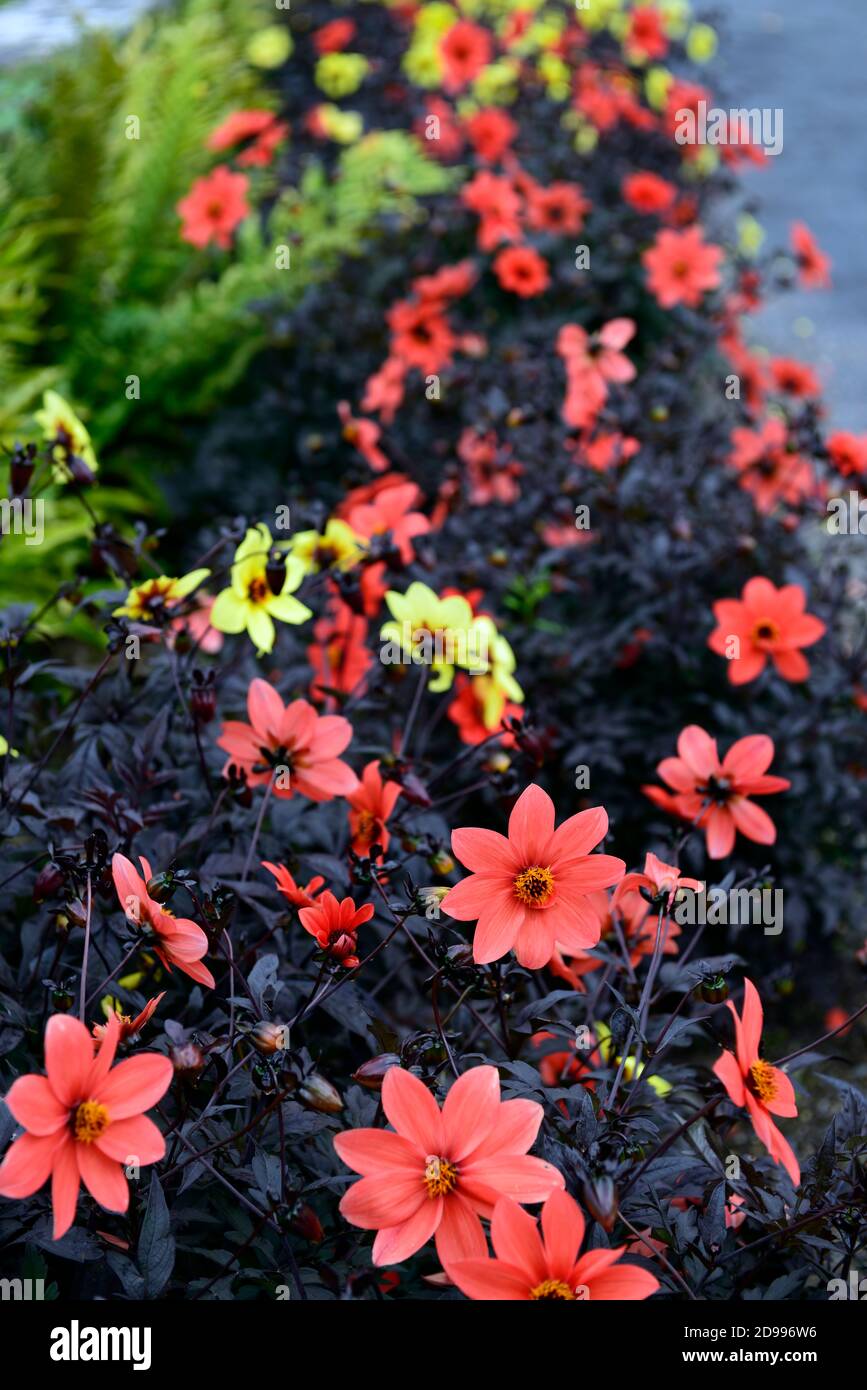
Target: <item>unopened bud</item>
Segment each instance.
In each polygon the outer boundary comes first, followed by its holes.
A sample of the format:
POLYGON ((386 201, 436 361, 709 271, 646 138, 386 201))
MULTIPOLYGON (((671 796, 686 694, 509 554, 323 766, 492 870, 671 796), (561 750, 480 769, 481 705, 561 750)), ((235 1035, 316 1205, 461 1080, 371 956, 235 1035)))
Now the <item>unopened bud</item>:
POLYGON ((190 693, 190 710, 197 723, 204 724, 212 721, 216 713, 216 693, 213 672, 209 672, 205 678, 200 671, 196 670, 193 675, 193 682, 190 693))
POLYGON ((454 871, 455 865, 454 861, 445 851, 441 850, 434 853, 429 857, 428 862, 432 870, 436 873, 442 875, 446 875, 454 871))
POLYGON ((320 1113, 329 1114, 339 1113, 343 1108, 342 1098, 334 1085, 318 1072, 311 1072, 302 1081, 298 1091, 298 1096, 306 1105, 320 1113))
POLYGON ((386 1072, 394 1066, 400 1066, 400 1058, 395 1054, 387 1053, 378 1055, 363 1063, 352 1076, 353 1080, 367 1089, 380 1092, 386 1072))
POLYGON ((273 551, 269 556, 266 568, 266 580, 273 595, 281 595, 286 579, 286 563, 279 551, 273 551))
POLYGON ((19 496, 26 492, 31 480, 35 465, 36 449, 33 444, 22 445, 16 442, 10 460, 10 484, 13 495, 19 496))
POLYGON ((264 1055, 269 1055, 286 1049, 288 1038, 286 1025, 274 1022, 260 1021, 249 1035, 249 1039, 258 1052, 264 1055))
POLYGON ((618 1197, 612 1178, 603 1175, 592 1182, 585 1183, 583 1191, 585 1205, 589 1213, 603 1228, 606 1232, 610 1233, 616 1222, 618 1211, 618 1197))
POLYGON ((197 1044, 188 1042, 170 1048, 170 1057, 175 1071, 179 1076, 193 1079, 203 1070, 205 1063, 204 1054, 197 1044))
POLYGON ((64 913, 67 919, 69 927, 76 927, 85 928, 87 921, 87 911, 80 899, 74 899, 65 905, 64 913))
POLYGON ((35 880, 32 893, 34 903, 41 903, 45 898, 53 896, 59 892, 64 883, 64 875, 61 869, 53 863, 49 863, 40 870, 35 880))
POLYGON ((172 872, 168 870, 149 879, 146 886, 149 897, 157 903, 164 904, 170 900, 177 886, 172 872))
POLYGON ((705 1003, 718 1004, 727 999, 729 994, 729 988, 724 974, 717 972, 704 975, 698 987, 698 995, 705 1003))
POLYGON ((290 1223, 290 1228, 294 1234, 313 1243, 320 1243, 324 1237, 324 1232, 318 1217, 312 1207, 305 1203, 300 1203, 293 1212, 290 1223))

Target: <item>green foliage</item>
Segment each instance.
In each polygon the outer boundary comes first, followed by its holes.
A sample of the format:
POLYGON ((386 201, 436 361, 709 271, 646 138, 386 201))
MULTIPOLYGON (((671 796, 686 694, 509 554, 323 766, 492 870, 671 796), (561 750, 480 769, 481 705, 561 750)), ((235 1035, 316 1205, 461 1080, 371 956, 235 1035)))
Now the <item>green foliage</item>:
POLYGON ((156 438, 166 421, 208 411, 236 381, 264 340, 263 320, 249 311, 252 303, 291 309, 309 285, 328 275, 342 256, 359 252, 380 215, 413 216, 414 197, 443 190, 454 176, 426 160, 416 139, 401 132, 374 133, 344 152, 333 180, 315 166, 305 169, 298 189, 282 192, 265 215, 261 207, 273 197, 273 174, 256 170, 251 181, 252 201, 261 208, 242 225, 232 251, 197 251, 181 240, 176 204, 215 162, 205 143, 209 132, 234 108, 275 104, 261 77, 243 58, 250 35, 274 17, 263 0, 188 0, 176 9, 151 14, 124 40, 93 36, 45 64, 37 97, 28 71, 25 102, 13 100, 0 160, 0 427, 6 438, 50 381, 81 408, 99 451, 122 431, 134 459, 137 438, 156 438), (127 378, 139 377, 141 399, 127 399, 127 378), (4 194, 14 187, 18 206, 4 194))

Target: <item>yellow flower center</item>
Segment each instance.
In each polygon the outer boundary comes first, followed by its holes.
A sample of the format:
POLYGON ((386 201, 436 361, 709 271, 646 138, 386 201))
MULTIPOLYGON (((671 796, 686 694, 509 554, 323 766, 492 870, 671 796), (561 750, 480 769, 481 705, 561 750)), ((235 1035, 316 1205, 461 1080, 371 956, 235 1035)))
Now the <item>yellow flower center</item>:
POLYGON ((458 1176, 457 1169, 450 1163, 438 1156, 430 1155, 426 1159, 425 1173, 424 1178, 429 1198, 434 1198, 448 1195, 456 1188, 458 1176))
POLYGON ((524 906, 537 908, 546 906, 554 891, 555 881, 550 868, 539 866, 532 866, 523 870, 514 880, 515 895, 524 906))
POLYGON ((779 638, 780 634, 779 629, 776 624, 768 619, 762 619, 754 626, 750 635, 753 642, 758 644, 774 642, 779 638))
POLYGON ((530 1300, 570 1300, 575 1301, 575 1296, 571 1289, 562 1281, 548 1279, 533 1288, 530 1293, 530 1300))
POLYGON ((757 1060, 749 1068, 749 1080, 750 1088, 759 1099, 766 1103, 773 1100, 777 1093, 777 1085, 774 1068, 764 1060, 757 1060))
POLYGON ((105 1106, 93 1100, 89 1100, 79 1104, 76 1110, 74 1120, 74 1133, 76 1141, 87 1144, 93 1143, 104 1133, 110 1122, 109 1112, 105 1106))
POLYGON ((265 578, 257 577, 251 581, 248 587, 248 600, 254 603, 263 603, 267 601, 270 592, 265 578))

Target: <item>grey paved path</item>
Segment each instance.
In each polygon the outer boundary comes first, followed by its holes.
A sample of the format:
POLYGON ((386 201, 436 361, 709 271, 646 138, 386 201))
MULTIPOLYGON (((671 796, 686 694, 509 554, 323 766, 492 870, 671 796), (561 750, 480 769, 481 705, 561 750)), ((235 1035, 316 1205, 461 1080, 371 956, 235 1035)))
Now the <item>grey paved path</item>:
POLYGON ((743 182, 761 202, 760 217, 773 245, 787 243, 790 222, 804 219, 832 260, 833 289, 821 292, 797 292, 784 296, 759 316, 756 335, 770 348, 816 363, 826 387, 831 421, 836 427, 867 431, 867 0, 726 0, 718 13, 721 36, 719 75, 725 87, 723 105, 782 108, 784 115, 784 149, 765 169, 747 172, 743 182), (799 338, 796 325, 805 318, 813 325, 812 336, 799 338))

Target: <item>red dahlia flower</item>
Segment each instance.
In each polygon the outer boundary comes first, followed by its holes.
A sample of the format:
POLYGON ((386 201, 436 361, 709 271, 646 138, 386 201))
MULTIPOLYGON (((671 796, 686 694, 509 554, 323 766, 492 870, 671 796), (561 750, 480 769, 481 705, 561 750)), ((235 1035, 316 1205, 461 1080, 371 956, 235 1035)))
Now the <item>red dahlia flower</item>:
POLYGON ((277 890, 292 905, 298 908, 314 906, 316 901, 316 895, 322 887, 325 881, 322 876, 314 876, 303 888, 297 883, 288 869, 283 865, 277 865, 267 861, 261 861, 263 866, 275 877, 277 890))
POLYGON ((451 93, 459 91, 475 78, 492 60, 492 37, 487 29, 466 20, 459 20, 445 33, 439 48, 445 71, 444 88, 451 93))
POLYGON ((168 909, 149 895, 146 884, 154 877, 148 859, 140 857, 144 878, 139 875, 131 861, 118 852, 112 858, 112 875, 120 904, 129 920, 153 933, 153 949, 168 970, 174 966, 197 982, 213 988, 215 984, 213 976, 202 960, 208 949, 208 939, 203 929, 190 919, 178 918, 168 909))
POLYGON ((471 142, 479 158, 490 165, 499 162, 518 134, 518 126, 505 110, 497 107, 483 109, 476 112, 466 120, 465 125, 471 142))
POLYGON ((320 716, 309 702, 300 698, 285 706, 274 688, 265 680, 256 677, 250 684, 247 699, 249 723, 231 720, 224 722, 217 744, 229 754, 223 774, 233 765, 244 770, 249 786, 273 784, 273 794, 279 798, 289 799, 297 792, 316 802, 323 802, 355 791, 359 781, 350 767, 337 756, 349 745, 353 733, 351 723, 342 716, 320 716), (287 769, 288 775, 278 773, 281 768, 287 769))
POLYGON ((384 852, 388 848, 390 837, 386 824, 401 793, 400 785, 393 781, 383 781, 380 771, 380 761, 376 759, 366 765, 358 788, 348 796, 350 829, 352 836, 352 849, 356 854, 366 855, 374 843, 378 843, 384 852))
POLYGON ((636 172, 626 177, 621 185, 621 189, 624 199, 634 210, 644 214, 652 214, 668 211, 673 205, 678 193, 675 185, 660 176, 650 172, 636 172))
POLYGON ((520 218, 522 202, 510 179, 484 171, 479 173, 461 189, 462 202, 479 216, 480 222, 477 234, 478 247, 484 251, 493 250, 500 242, 520 240, 522 232, 520 218))
MULTIPOLYGON (((619 907, 623 899, 644 889, 653 899, 664 900, 666 912, 670 912, 676 898, 682 890, 703 891, 703 882, 682 875, 678 868, 664 863, 655 854, 647 852, 644 871, 627 873, 615 889, 612 907, 619 907)), ((652 905, 643 898, 648 909, 652 905)))
POLYGON ((356 935, 359 926, 370 920, 374 913, 373 903, 357 907, 353 899, 348 896, 339 901, 329 890, 325 890, 312 906, 299 909, 299 920, 306 931, 315 938, 321 949, 346 968, 354 968, 359 964, 356 935))
POLYGON ((774 418, 766 420, 758 431, 739 426, 731 432, 733 450, 727 462, 740 473, 739 484, 752 495, 756 508, 764 514, 769 514, 780 501, 795 506, 811 496, 815 489, 815 478, 810 462, 799 453, 790 451, 788 428, 782 420, 774 418))
POLYGON ((587 901, 587 895, 617 883, 626 869, 623 861, 610 855, 589 853, 607 834, 609 820, 604 808, 595 808, 575 814, 554 830, 555 806, 543 788, 531 783, 519 797, 509 817, 508 838, 488 829, 468 828, 454 830, 451 842, 454 855, 473 872, 448 892, 441 906, 456 920, 477 920, 473 949, 477 964, 493 962, 514 949, 520 964, 535 970, 548 963, 558 945, 567 953, 577 953, 597 944, 600 934, 600 920, 587 901))
POLYGON ((9 1111, 26 1132, 11 1145, 0 1167, 0 1195, 10 1198, 30 1197, 51 1177, 55 1240, 60 1239, 72 1225, 81 1180, 99 1205, 113 1212, 126 1212, 130 1198, 123 1166, 130 1163, 149 1164, 161 1160, 166 1147, 160 1129, 142 1113, 160 1100, 170 1085, 173 1069, 169 1059, 155 1053, 140 1053, 112 1067, 122 1027, 115 1014, 109 1019, 99 1051, 94 1055, 93 1040, 82 1023, 67 1015, 55 1014, 49 1019, 45 1035, 46 1076, 30 1074, 17 1078, 5 1098, 9 1111))
POLYGON ((544 187, 527 180, 526 187, 527 219, 529 226, 536 230, 557 234, 574 234, 582 229, 584 217, 591 205, 578 185, 565 182, 556 182, 544 187))
MULTIPOLYGON (((119 1042, 123 1043, 136 1038, 146 1025, 164 997, 165 990, 158 995, 149 1000, 141 1011, 133 1018, 128 1015, 122 1014, 116 1006, 113 1011, 116 1015, 120 1024, 119 1042)), ((101 1044, 107 1036, 110 1025, 110 1013, 106 1024, 94 1024, 92 1028, 92 1035, 97 1044, 101 1044)))
POLYGON ((534 297, 544 291, 550 283, 550 276, 547 262, 532 248, 528 246, 507 247, 499 252, 493 262, 493 269, 502 288, 525 298, 534 297))
POLYGON ((842 476, 858 475, 867 475, 867 436, 857 436, 852 432, 838 431, 828 437, 827 446, 830 461, 842 476))
POLYGON ((549 1300, 631 1301, 645 1299, 657 1291, 660 1283, 650 1272, 621 1260, 627 1247, 592 1249, 579 1258, 579 1251, 585 1235, 585 1219, 576 1202, 564 1191, 554 1191, 544 1204, 541 1215, 541 1235, 536 1220, 508 1197, 501 1197, 494 1210, 490 1232, 497 1258, 464 1260, 453 1263, 447 1271, 455 1284, 472 1300, 549 1300))
POLYGON ((642 260, 646 271, 647 286, 662 308, 669 309, 679 304, 692 308, 698 307, 705 293, 718 287, 721 281, 720 268, 724 254, 721 247, 704 243, 702 229, 696 225, 683 231, 663 230, 658 233, 654 245, 643 253, 642 260))
POLYGON ((797 1113, 792 1083, 785 1073, 759 1057, 759 1047, 763 1024, 763 1012, 758 992, 750 980, 745 979, 743 1013, 740 1019, 732 1002, 726 1004, 734 1020, 736 1045, 735 1053, 724 1051, 713 1069, 735 1105, 747 1109, 757 1135, 775 1162, 783 1165, 796 1188, 800 1182, 799 1164, 788 1142, 773 1122, 772 1116, 795 1117, 797 1113))
POLYGON ((226 165, 220 165, 209 175, 195 181, 189 193, 176 206, 183 223, 180 234, 183 240, 199 248, 204 248, 212 241, 222 249, 228 249, 231 243, 231 235, 237 226, 251 211, 246 198, 249 182, 245 175, 232 172, 226 165))
POLYGON ((374 472, 383 472, 389 469, 389 460, 378 445, 382 430, 376 422, 359 417, 353 416, 348 402, 342 400, 338 405, 338 414, 342 428, 342 437, 356 448, 374 472))
POLYGON ((787 779, 765 774, 774 756, 774 742, 766 735, 751 735, 736 741, 720 763, 716 741, 697 725, 684 727, 678 739, 678 757, 665 758, 658 764, 657 773, 674 791, 674 795, 656 787, 643 787, 645 794, 656 804, 704 829, 708 855, 713 859, 724 858, 732 852, 737 831, 755 843, 772 844, 776 838, 776 828, 766 812, 749 799, 753 795, 777 793, 788 789, 791 784, 787 779))
POLYGON ((627 51, 635 52, 642 58, 658 60, 664 57, 668 50, 668 39, 665 31, 663 16, 658 10, 649 6, 641 6, 632 10, 624 42, 627 51))
POLYGON ((818 641, 826 631, 825 624, 805 611, 806 597, 803 588, 794 584, 777 589, 767 578, 755 577, 744 586, 740 600, 726 599, 714 603, 713 609, 718 625, 708 638, 708 645, 715 653, 729 658, 728 679, 734 685, 744 684, 756 678, 771 659, 778 673, 788 681, 799 682, 807 679, 811 668, 799 650, 818 641), (729 649, 733 638, 737 644, 734 655, 729 649))
POLYGON ((808 227, 803 222, 795 222, 791 229, 791 243, 799 269, 799 276, 802 287, 807 289, 822 288, 829 288, 831 284, 830 274, 831 262, 829 257, 822 252, 808 227))
POLYGON ((446 1271, 455 1260, 484 1256, 487 1248, 479 1216, 489 1217, 500 1195, 506 1194, 521 1202, 540 1202, 565 1185, 561 1173, 550 1164, 526 1153, 536 1139, 543 1114, 541 1105, 526 1099, 501 1100, 497 1069, 483 1064, 464 1073, 452 1086, 441 1109, 420 1079, 396 1066, 387 1070, 382 1087, 382 1106, 393 1130, 363 1129, 345 1132, 334 1137, 334 1146, 342 1161, 363 1176, 340 1201, 341 1214, 354 1225, 379 1231, 373 1246, 374 1264, 401 1263, 435 1236, 439 1258, 446 1271))

